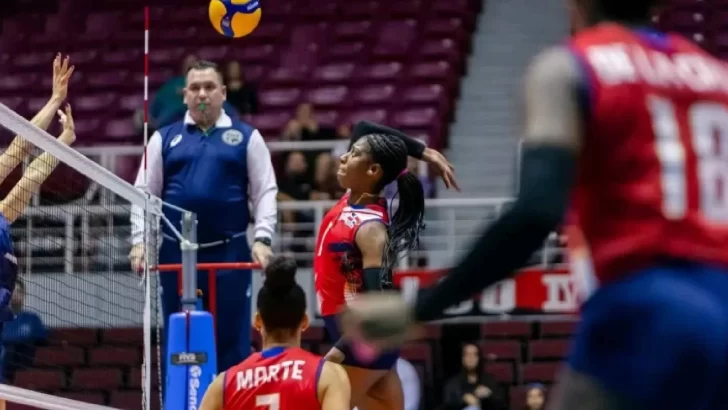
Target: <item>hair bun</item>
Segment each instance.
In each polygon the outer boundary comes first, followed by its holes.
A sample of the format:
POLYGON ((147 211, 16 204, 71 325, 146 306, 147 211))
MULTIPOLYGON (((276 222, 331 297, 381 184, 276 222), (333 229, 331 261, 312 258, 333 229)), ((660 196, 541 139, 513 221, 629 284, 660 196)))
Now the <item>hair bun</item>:
POLYGON ((297 268, 296 262, 292 258, 281 256, 276 256, 271 259, 268 265, 265 269, 265 280, 263 286, 273 294, 287 294, 296 286, 295 276, 297 268))

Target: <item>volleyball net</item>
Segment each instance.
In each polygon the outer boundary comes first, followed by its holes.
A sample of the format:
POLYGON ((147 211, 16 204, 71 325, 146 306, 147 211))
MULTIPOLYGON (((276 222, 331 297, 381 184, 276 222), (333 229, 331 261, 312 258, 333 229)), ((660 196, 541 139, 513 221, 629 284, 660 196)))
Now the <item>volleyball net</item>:
POLYGON ((161 213, 162 201, 137 189, 98 163, 56 140, 62 128, 55 120, 46 133, 4 105, 0 104, 0 145, 9 147, 17 134, 30 143, 31 149, 8 163, 20 162, 0 186, 0 200, 7 198, 10 191, 21 179, 24 172, 33 169, 49 170, 54 165, 43 151, 58 159, 58 164, 10 228, 20 274, 12 304, 17 317, 5 323, 2 333, 3 352, 0 368, 3 383, 0 387, 0 399, 6 401, 7 408, 76 409, 160 409, 159 344, 163 343, 160 330, 161 316, 155 275, 149 275, 153 258, 145 258, 141 272, 132 271, 128 256, 132 247, 130 213, 134 210, 144 222, 146 255, 156 255, 158 217, 161 213))

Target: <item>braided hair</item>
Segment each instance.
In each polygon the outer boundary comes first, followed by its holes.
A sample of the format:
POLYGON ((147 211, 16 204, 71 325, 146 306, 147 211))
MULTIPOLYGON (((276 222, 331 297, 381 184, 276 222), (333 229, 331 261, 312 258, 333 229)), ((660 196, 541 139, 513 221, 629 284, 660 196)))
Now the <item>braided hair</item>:
POLYGON ((423 187, 417 176, 407 171, 408 152, 405 143, 399 139, 385 134, 369 134, 364 137, 370 148, 370 154, 374 162, 380 165, 383 175, 375 189, 379 192, 387 185, 396 180, 398 189, 399 203, 397 210, 391 217, 388 229, 388 237, 383 256, 382 264, 383 284, 391 281, 390 275, 398 259, 399 252, 417 249, 419 245, 419 232, 424 227, 423 220, 425 207, 423 187))

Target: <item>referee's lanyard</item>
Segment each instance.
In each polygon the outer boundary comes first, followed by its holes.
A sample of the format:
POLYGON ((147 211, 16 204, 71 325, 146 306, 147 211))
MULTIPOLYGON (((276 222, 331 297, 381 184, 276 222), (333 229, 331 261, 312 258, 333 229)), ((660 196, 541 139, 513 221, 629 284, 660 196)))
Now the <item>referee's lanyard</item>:
MULTIPOLYGON (((247 235, 247 231, 243 231, 232 235, 224 239, 211 242, 203 243, 198 244, 198 248, 202 249, 205 248, 209 248, 229 243, 236 239, 247 235)), ((173 241, 178 242, 178 239, 167 234, 163 232, 163 238, 173 241)))

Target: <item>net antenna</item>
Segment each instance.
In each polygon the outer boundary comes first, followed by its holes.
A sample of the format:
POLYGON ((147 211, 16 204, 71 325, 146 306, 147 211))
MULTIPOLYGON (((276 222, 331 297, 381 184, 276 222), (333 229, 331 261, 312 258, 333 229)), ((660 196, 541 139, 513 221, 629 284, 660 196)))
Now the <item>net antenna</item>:
MULTIPOLYGON (((151 299, 152 289, 151 278, 149 268, 149 263, 144 263, 144 270, 143 280, 144 290, 143 327, 144 353, 142 367, 142 409, 151 410, 152 365, 151 352, 152 339, 151 335, 152 323, 152 303, 151 299)), ((143 178, 144 190, 148 188, 147 150, 149 135, 149 55, 150 11, 149 6, 144 6, 144 71, 143 98, 143 135, 144 151, 143 160, 144 174, 143 178)), ((156 300, 157 320, 156 331, 157 345, 156 354, 161 364, 161 347, 162 339, 160 326, 163 321, 161 310, 161 302, 157 296, 156 300)), ((152 233, 149 229, 149 225, 144 223, 144 242, 145 256, 157 251, 150 238, 152 233)), ((161 367, 157 373, 159 386, 162 386, 161 367)), ((144 220, 150 222, 150 216, 145 209, 144 220)), ((160 405, 163 401, 161 389, 158 397, 160 405)), ((161 285, 157 281, 155 295, 161 285)))

